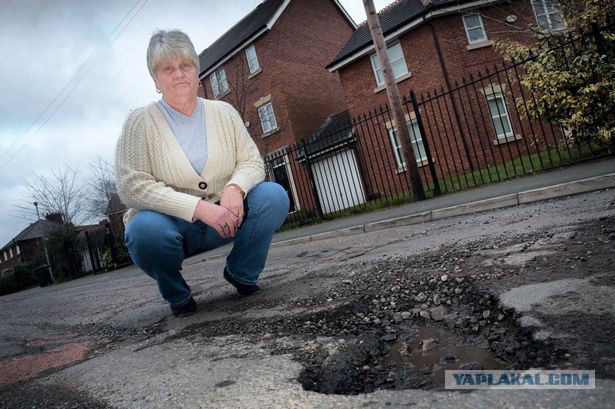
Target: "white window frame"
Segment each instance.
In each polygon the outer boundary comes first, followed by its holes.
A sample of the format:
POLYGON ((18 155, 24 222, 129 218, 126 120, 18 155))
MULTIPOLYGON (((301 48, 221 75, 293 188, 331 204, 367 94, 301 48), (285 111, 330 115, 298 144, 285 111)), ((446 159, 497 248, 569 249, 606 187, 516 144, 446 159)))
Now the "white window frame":
POLYGON ((12 248, 9 248, 9 255, 11 259, 13 256, 13 252, 12 248))
POLYGON ((21 251, 20 252, 20 248, 19 245, 16 245, 16 254, 19 255, 21 251))
POLYGON ((479 44, 488 41, 487 35, 481 15, 478 13, 472 13, 470 14, 466 14, 462 16, 463 23, 469 45, 479 44), (482 38, 477 40, 472 40, 470 34, 470 30, 474 30, 480 28, 482 34, 482 38), (473 26, 469 26, 468 22, 466 21, 466 17, 474 17, 475 15, 478 19, 478 25, 473 26))
POLYGON ((486 95, 488 108, 496 136, 498 140, 506 140, 509 138, 514 136, 514 132, 504 95, 500 92, 490 94, 486 95), (496 122, 500 124, 504 132, 498 134, 496 122), (495 101, 496 107, 495 112, 490 105, 490 101, 495 101), (503 111, 498 108, 497 100, 501 100, 503 109, 503 111), (505 124, 507 124, 510 131, 506 132, 505 124))
POLYGON ((275 115, 271 101, 268 101, 257 108, 257 112, 261 123, 261 127, 264 135, 274 131, 278 129, 277 123, 275 115))
POLYGON ((7 253, 6 251, 3 252, 4 256, 4 261, 7 261, 8 260, 7 253))
POLYGON ((253 74, 259 71, 260 71, 260 67, 258 59, 254 45, 251 45, 245 49, 245 53, 246 59, 250 74, 253 74), (250 54, 252 53, 253 55, 250 54))
POLYGON ((531 0, 532 7, 535 15, 538 27, 544 32, 555 32, 563 30, 566 28, 562 12, 554 0, 531 0), (541 25, 540 17, 544 17, 546 20, 547 26, 541 25), (552 17, 556 14, 558 21, 552 17), (555 23, 559 23, 559 26, 555 27, 555 23), (538 9, 540 6, 540 13, 538 9))
MULTIPOLYGON (((407 121, 406 124, 411 141, 412 148, 414 153, 417 164, 421 164, 426 163, 428 159, 427 157, 422 135, 418 126, 418 121, 415 119, 407 121)), ((396 127, 391 127, 387 129, 393 150, 397 166, 400 169, 405 169, 406 164, 396 127)))
POLYGON ((210 75, 210 81, 212 88, 213 93, 215 98, 217 98, 225 94, 229 91, 229 87, 224 67, 217 70, 210 75))
MULTIPOLYGON (((397 42, 387 47, 387 53, 389 56, 390 61, 394 76, 396 79, 405 75, 408 74, 408 69, 405 60, 402 48, 400 42, 397 42), (398 48, 400 56, 395 59, 391 59, 391 52, 394 51, 395 53, 398 48), (395 67, 402 67, 397 73, 395 67)), ((384 77, 382 74, 382 68, 380 65, 380 61, 375 53, 370 56, 373 71, 376 81, 377 86, 382 86, 385 82, 384 77)))

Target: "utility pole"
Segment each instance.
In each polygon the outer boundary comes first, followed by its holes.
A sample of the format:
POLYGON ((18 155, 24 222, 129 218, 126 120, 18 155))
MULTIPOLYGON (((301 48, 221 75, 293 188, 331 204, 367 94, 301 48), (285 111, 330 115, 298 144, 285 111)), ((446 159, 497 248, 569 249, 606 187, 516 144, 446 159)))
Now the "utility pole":
POLYGON ((372 0, 363 0, 364 7, 367 15, 367 20, 375 48, 376 53, 381 65, 385 81, 385 85, 390 105, 396 125, 397 135, 399 139, 406 164, 406 173, 411 189, 413 199, 424 200, 425 196, 415 156, 412 148, 411 141, 407 127, 399 92, 391 67, 384 38, 378 17, 372 0))

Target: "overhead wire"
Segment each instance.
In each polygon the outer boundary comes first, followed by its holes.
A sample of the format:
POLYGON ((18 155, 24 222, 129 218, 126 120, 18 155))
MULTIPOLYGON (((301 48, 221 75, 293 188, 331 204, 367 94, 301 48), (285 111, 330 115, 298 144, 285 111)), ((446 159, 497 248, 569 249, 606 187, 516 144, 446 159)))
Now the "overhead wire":
MULTIPOLYGON (((63 88, 58 93, 41 113, 35 119, 25 132, 14 141, 4 152, 0 153, 0 158, 6 155, 30 130, 34 128, 41 118, 53 107, 52 111, 38 127, 10 157, 0 165, 0 170, 13 160, 43 128, 48 122, 62 106, 80 84, 84 77, 89 73, 92 67, 86 67, 97 54, 95 49, 80 65, 63 88), (56 103, 64 93, 64 96, 57 105, 56 103), (88 69, 81 75, 79 74, 86 68, 88 69), (72 88, 66 93, 64 92, 72 86, 72 88)), ((130 9, 107 37, 108 45, 113 45, 116 41, 150 0, 137 0, 130 9), (124 23, 128 18, 128 22, 124 23), (137 10, 133 13, 136 8, 137 10)))

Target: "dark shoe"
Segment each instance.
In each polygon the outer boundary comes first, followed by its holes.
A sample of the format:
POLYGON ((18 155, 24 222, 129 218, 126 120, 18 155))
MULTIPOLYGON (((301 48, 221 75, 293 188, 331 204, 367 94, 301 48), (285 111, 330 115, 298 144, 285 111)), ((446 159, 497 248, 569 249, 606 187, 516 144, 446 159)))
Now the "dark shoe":
POLYGON ((190 297, 192 298, 185 304, 181 306, 177 307, 171 307, 174 316, 179 318, 191 315, 195 313, 197 308, 197 305, 194 299, 195 298, 190 297))
POLYGON ((226 281, 233 285, 236 289, 237 293, 241 296, 248 296, 253 295, 257 293, 261 290, 259 286, 255 284, 253 285, 249 285, 241 283, 231 277, 226 268, 225 267, 223 275, 226 281))

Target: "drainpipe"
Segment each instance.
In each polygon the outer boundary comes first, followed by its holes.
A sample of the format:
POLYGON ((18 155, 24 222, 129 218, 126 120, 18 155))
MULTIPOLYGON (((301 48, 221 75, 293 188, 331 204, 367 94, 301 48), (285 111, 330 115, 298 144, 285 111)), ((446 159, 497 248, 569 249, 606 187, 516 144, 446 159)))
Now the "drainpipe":
POLYGON ((204 78, 200 80, 200 82, 203 88, 204 98, 207 99, 207 94, 206 81, 204 78))
POLYGON ((469 150, 463 130, 456 102, 452 92, 452 88, 444 59, 434 25, 423 17, 425 24, 430 27, 433 41, 444 78, 446 84, 446 88, 449 95, 456 123, 457 123, 464 149, 471 171, 474 171, 474 167, 472 163, 469 150))

